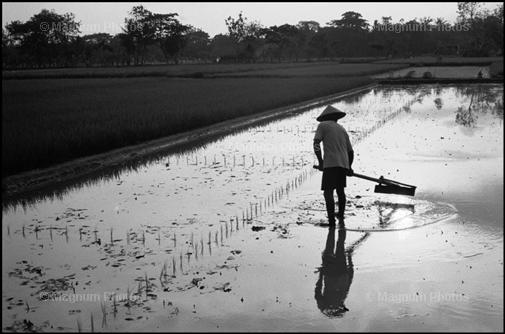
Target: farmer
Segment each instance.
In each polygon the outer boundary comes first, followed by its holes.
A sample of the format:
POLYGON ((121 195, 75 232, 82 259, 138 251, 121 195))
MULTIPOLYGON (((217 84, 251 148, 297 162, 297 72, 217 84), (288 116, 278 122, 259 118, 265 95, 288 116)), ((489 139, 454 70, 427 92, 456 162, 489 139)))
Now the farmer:
POLYGON ((346 176, 352 176, 353 172, 351 167, 354 159, 354 152, 346 130, 336 122, 347 114, 330 105, 328 105, 317 119, 319 122, 314 138, 313 147, 319 163, 317 168, 323 172, 321 190, 323 189, 329 223, 330 226, 335 226, 335 204, 333 192, 336 188, 338 199, 338 212, 336 216, 339 220, 339 224, 343 225, 344 214, 346 202, 346 198, 344 190, 346 186, 346 176), (324 152, 324 161, 323 159, 320 146, 321 141, 323 142, 324 152))

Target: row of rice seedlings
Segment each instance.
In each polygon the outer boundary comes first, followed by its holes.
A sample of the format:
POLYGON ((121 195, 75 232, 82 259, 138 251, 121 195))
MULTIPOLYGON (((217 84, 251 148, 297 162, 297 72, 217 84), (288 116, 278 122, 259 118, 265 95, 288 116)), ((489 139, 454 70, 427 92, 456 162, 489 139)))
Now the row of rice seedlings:
MULTIPOLYGON (((288 160, 292 163, 288 164, 286 159, 284 156, 277 164, 276 161, 277 157, 275 156, 271 158, 271 163, 268 163, 264 156, 260 159, 255 159, 254 155, 249 157, 250 164, 248 164, 246 159, 246 155, 242 155, 242 163, 238 165, 235 155, 233 155, 232 164, 227 163, 227 156, 222 153, 222 160, 217 159, 215 154, 211 165, 216 165, 222 163, 224 167, 235 167, 239 166, 246 167, 254 167, 259 165, 272 167, 275 166, 305 166, 308 162, 303 156, 298 158, 298 157, 293 156, 288 160), (261 165, 258 161, 262 161, 261 165)), ((196 166, 200 165, 207 166, 207 156, 204 156, 202 165, 200 164, 198 155, 191 156, 187 155, 186 158, 186 166, 191 165, 196 166)), ((165 162, 166 168, 171 166, 170 158, 169 156, 165 162)), ((177 167, 179 164, 179 158, 176 158, 175 160, 177 167)))

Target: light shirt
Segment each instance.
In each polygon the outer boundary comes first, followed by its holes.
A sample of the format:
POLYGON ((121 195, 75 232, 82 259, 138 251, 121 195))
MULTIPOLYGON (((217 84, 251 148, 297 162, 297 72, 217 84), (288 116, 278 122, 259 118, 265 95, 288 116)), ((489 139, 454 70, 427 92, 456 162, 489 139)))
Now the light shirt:
POLYGON ((341 125, 331 119, 330 121, 326 121, 320 122, 317 128, 314 139, 314 148, 318 151, 320 151, 319 142, 322 141, 324 150, 323 163, 323 168, 338 167, 350 169, 348 153, 353 150, 349 137, 345 129, 341 125))

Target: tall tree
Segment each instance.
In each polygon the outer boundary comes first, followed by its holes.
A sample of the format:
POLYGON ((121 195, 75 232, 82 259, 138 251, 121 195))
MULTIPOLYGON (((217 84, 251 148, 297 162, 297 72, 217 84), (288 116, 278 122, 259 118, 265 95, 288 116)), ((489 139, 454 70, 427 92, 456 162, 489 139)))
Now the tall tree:
POLYGON ((80 23, 76 21, 73 13, 66 13, 61 15, 51 10, 43 9, 41 12, 31 17, 28 21, 24 23, 17 21, 12 22, 5 27, 14 44, 19 46, 21 50, 28 58, 32 58, 38 67, 54 65, 58 58, 65 55, 65 47, 75 38, 79 32, 80 23))
POLYGON ((185 34, 190 30, 190 26, 182 25, 177 18, 178 14, 176 13, 171 13, 169 14, 153 14, 151 18, 150 18, 155 28, 154 38, 158 43, 165 57, 165 60, 173 59, 175 63, 178 63, 178 57, 187 40, 185 34))
POLYGON ((142 6, 134 6, 125 19, 125 26, 122 32, 126 35, 122 38, 125 48, 130 52, 134 59, 136 65, 144 63, 147 47, 155 41, 155 26, 153 25, 152 18, 153 14, 142 6))
POLYGON ((258 21, 251 21, 240 12, 237 18, 228 17, 225 21, 228 30, 228 34, 235 44, 235 53, 237 59, 241 58, 242 60, 253 61, 257 50, 260 46, 260 38, 263 32, 263 27, 258 21))
POLYGON ((183 55, 187 57, 198 59, 204 59, 210 57, 210 42, 209 35, 205 32, 200 29, 194 27, 190 27, 186 33, 186 40, 185 45, 182 51, 183 55))
POLYGON ((457 3, 458 11, 457 9, 458 17, 464 22, 469 21, 471 25, 472 24, 474 20, 478 15, 481 8, 481 3, 479 2, 459 2, 457 3))
POLYGON ((329 25, 338 28, 342 29, 360 31, 368 31, 368 27, 369 25, 365 19, 363 19, 361 14, 353 11, 348 11, 343 13, 341 19, 332 21, 327 24, 329 25))

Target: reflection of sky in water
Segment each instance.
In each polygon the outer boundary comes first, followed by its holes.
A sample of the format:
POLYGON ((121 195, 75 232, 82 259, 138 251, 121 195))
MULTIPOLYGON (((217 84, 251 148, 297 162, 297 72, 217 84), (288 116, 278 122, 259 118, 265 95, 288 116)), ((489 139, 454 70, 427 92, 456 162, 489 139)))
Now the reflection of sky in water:
POLYGON ((360 167, 368 170, 372 173, 392 173, 386 177, 398 180, 408 180, 408 183, 417 185, 416 198, 453 203, 460 212, 477 221, 502 229, 503 212, 502 208, 503 192, 503 88, 496 85, 473 85, 466 87, 448 87, 444 88, 428 87, 430 93, 419 103, 413 106, 410 114, 398 118, 382 131, 378 131, 368 139, 374 142, 364 142, 362 147, 373 146, 380 148, 362 153, 356 164, 355 170, 360 167), (472 122, 460 122, 458 116, 462 109, 471 114, 472 122), (442 106, 439 110, 435 99, 439 99, 442 106))

